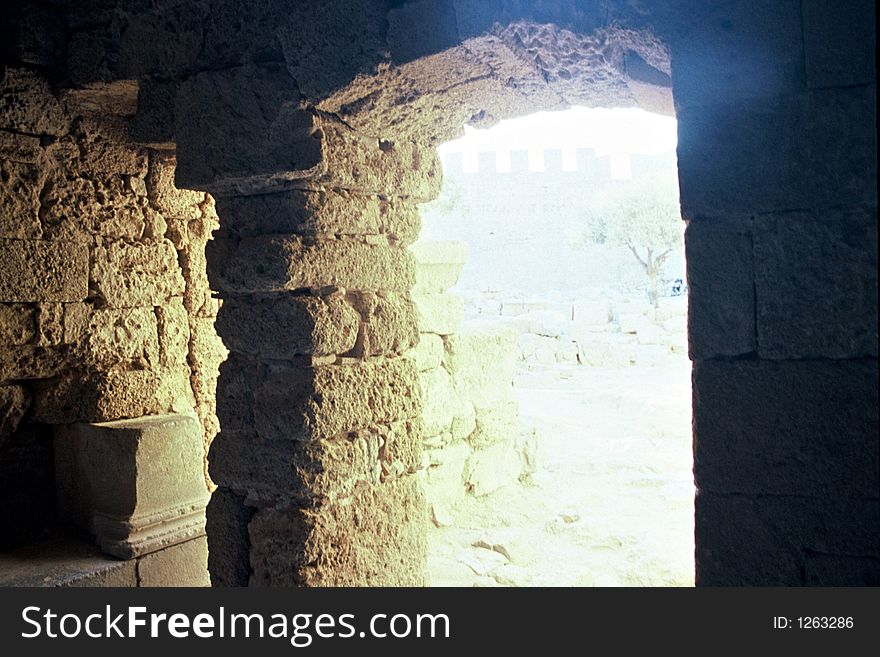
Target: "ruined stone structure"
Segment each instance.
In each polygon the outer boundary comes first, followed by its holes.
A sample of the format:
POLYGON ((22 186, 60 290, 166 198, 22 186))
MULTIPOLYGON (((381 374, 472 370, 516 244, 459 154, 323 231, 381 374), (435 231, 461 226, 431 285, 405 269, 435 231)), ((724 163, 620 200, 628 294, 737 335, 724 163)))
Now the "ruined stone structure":
POLYGON ((154 499, 146 506, 103 503, 101 459, 130 474, 111 490, 142 490, 164 442, 191 467, 211 437, 207 513, 208 564, 213 585, 417 585, 424 582, 426 514, 420 483, 422 402, 417 367, 406 355, 419 339, 419 316, 411 296, 415 265, 407 247, 419 234, 417 204, 437 196, 442 177, 434 147, 471 126, 573 104, 675 111, 679 126, 678 162, 688 261, 696 482, 696 580, 699 585, 877 584, 880 573, 878 518, 876 119, 873 10, 871 2, 636 0, 331 0, 324 1, 164 0, 153 2, 30 0, 4 5, 0 97, 0 409, 3 547, 32 543, 60 508, 126 561, 124 583, 169 583, 153 569, 165 551, 194 546, 202 500, 196 485, 175 487, 174 499, 154 499), (228 354, 214 386, 216 364, 226 355, 211 331, 213 316, 228 354), (161 530, 178 507, 192 522, 161 530))

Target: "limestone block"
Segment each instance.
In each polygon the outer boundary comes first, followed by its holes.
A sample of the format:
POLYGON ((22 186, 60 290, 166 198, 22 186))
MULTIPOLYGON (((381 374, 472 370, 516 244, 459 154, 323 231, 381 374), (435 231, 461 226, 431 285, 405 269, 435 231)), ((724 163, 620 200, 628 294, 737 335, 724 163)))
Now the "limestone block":
POLYGON ((137 570, 139 586, 144 587, 206 587, 211 585, 208 569, 208 543, 204 535, 142 556, 137 560, 137 570))
POLYGON ((470 436, 476 429, 476 411, 473 402, 469 400, 461 400, 460 404, 452 423, 451 432, 451 436, 452 440, 457 441, 463 440, 470 436))
POLYGON ((448 431, 451 427, 454 419, 461 405, 460 398, 453 387, 447 369, 441 367, 421 374, 420 378, 422 389, 422 420, 425 436, 434 436, 448 431))
POLYGON ((301 355, 323 355, 344 354, 354 348, 358 335, 360 316, 339 294, 322 297, 289 294, 285 292, 251 297, 231 297, 226 299, 218 314, 216 325, 226 344, 234 351, 275 359, 286 359, 301 355))
POLYGON ((409 296, 391 292, 375 294, 368 292, 350 294, 349 299, 362 316, 363 352, 368 355, 393 355, 402 354, 410 350, 419 340, 417 307, 409 296))
POLYGON ((459 40, 456 11, 452 3, 441 0, 422 0, 419 2, 393 8, 388 14, 388 47, 395 62, 400 63, 410 61, 445 50, 458 44, 459 40))
POLYGON ((757 311, 758 351, 762 358, 851 358, 877 355, 877 226, 875 213, 864 211, 855 212, 825 211, 820 218, 811 213, 799 212, 761 216, 756 221, 754 234, 755 288, 757 311))
POLYGON ((221 487, 213 492, 206 513, 206 526, 208 545, 208 565, 212 586, 247 586, 250 575, 248 524, 256 509, 244 505, 244 498, 225 488, 221 487))
MULTIPOLYGON (((258 381, 245 379, 246 391, 253 393, 253 428, 265 439, 303 439, 316 440, 329 438, 370 426, 419 417, 421 394, 417 373, 410 360, 402 358, 373 359, 349 365, 330 365, 307 368, 278 364, 268 365, 258 381)), ((221 425, 226 430, 225 418, 218 402, 221 425)), ((254 377, 254 372, 246 372, 247 378, 254 377)))
POLYGON ((177 255, 170 241, 164 240, 155 244, 112 242, 105 246, 95 246, 92 252, 92 266, 90 274, 90 281, 99 297, 110 307, 127 308, 164 305, 169 298, 183 295, 185 283, 177 262, 177 255))
POLYGON ((876 78, 872 49, 864 46, 874 40, 874 5, 868 0, 859 0, 838 6, 817 0, 806 0, 802 5, 803 26, 807 84, 811 87, 824 87, 847 86, 874 83, 876 78))
POLYGON ((707 222, 690 222, 685 234, 689 290, 688 325, 690 356, 694 361, 720 356, 731 356, 754 352, 756 348, 755 321, 755 298, 752 235, 739 228, 707 222))
POLYGON ((416 262, 416 279, 414 291, 428 294, 445 292, 457 283, 467 257, 467 246, 464 242, 431 240, 421 240, 410 246, 416 262))
POLYGON ((494 402, 508 399, 512 392, 512 384, 518 352, 515 334, 508 329, 496 326, 490 323, 470 322, 459 333, 445 337, 446 351, 444 355, 443 363, 452 377, 455 388, 464 398, 472 400, 476 406, 487 406, 494 402))
POLYGON ((502 487, 516 482, 520 474, 521 466, 519 457, 511 442, 497 443, 485 448, 473 451, 468 459, 465 470, 466 491, 475 496, 479 497, 489 494, 502 487))
POLYGON ((38 239, 43 236, 39 216, 40 201, 39 196, 42 185, 40 168, 36 165, 0 159, 0 178, 3 182, 0 192, 0 238, 19 239, 38 239))
POLYGON ((122 561, 103 554, 91 543, 78 537, 54 536, 46 540, 40 540, 14 550, 4 552, 0 559, 0 586, 36 587, 137 587, 136 560, 122 561))
POLYGON ((475 429, 468 437, 468 442, 474 449, 481 449, 497 443, 510 443, 518 437, 519 431, 519 406, 515 398, 492 406, 475 405, 475 429))
POLYGON ((37 323, 36 318, 37 314, 35 306, 20 304, 0 304, 0 344, 5 347, 25 345, 35 340, 37 323))
POLYGON ((183 188, 205 189, 211 193, 247 189, 252 182, 274 177, 302 177, 314 171, 322 161, 321 134, 312 113, 299 107, 299 89, 282 64, 264 64, 201 73, 183 82, 178 91, 175 108, 177 149, 176 183, 183 188))
POLYGON ((50 380, 38 382, 34 387, 33 421, 51 424, 63 424, 77 422, 98 422, 143 416, 168 410, 168 400, 159 399, 161 376, 150 370, 87 372, 77 369, 65 369, 63 376, 50 380))
POLYGON ((746 494, 875 497, 880 493, 877 480, 878 456, 877 366, 875 361, 810 360, 798 361, 711 361, 697 362, 694 367, 694 403, 695 477, 699 489, 718 494, 746 494))
MULTIPOLYGON (((805 559, 808 554, 868 557, 877 562, 878 527, 876 519, 880 505, 876 499, 826 497, 722 495, 699 491, 695 503, 696 547, 696 585, 713 586, 801 586, 805 584, 806 566, 805 559)), ((836 579, 816 582, 823 586, 839 586, 844 582, 836 579)))
POLYGON ((376 196, 355 194, 342 189, 325 189, 316 191, 294 190, 281 193, 218 198, 218 212, 223 218, 224 226, 234 235, 244 237, 266 234, 291 233, 316 236, 327 235, 385 235, 391 240, 407 244, 417 239, 420 228, 420 222, 416 206, 400 200, 390 200, 376 196))
POLYGON ((61 105, 53 94, 47 81, 37 72, 25 69, 4 67, 0 89, 0 95, 5 99, 0 109, 0 128, 33 135, 44 135, 59 136, 64 134, 68 127, 68 120, 61 105))
POLYGON ((445 348, 442 338, 438 335, 430 333, 420 333, 418 342, 410 351, 408 355, 414 362, 416 368, 421 372, 425 372, 435 369, 440 366, 445 348))
POLYGON ((527 362, 535 362, 547 364, 551 364, 556 362, 556 356, 559 346, 559 339, 527 333, 522 333, 517 338, 517 345, 519 352, 519 358, 527 362))
POLYGON ((383 290, 408 291, 413 283, 413 266, 410 254, 403 248, 373 245, 347 240, 330 240, 306 241, 295 235, 246 238, 232 248, 227 257, 220 256, 219 249, 230 248, 223 240, 213 240, 210 244, 216 252, 209 255, 209 267, 214 268, 218 275, 214 283, 220 290, 234 292, 293 290, 334 286, 356 290, 383 290))
POLYGON ((86 361, 93 365, 110 367, 118 363, 126 363, 131 365, 133 369, 145 369, 158 368, 160 364, 160 347, 157 326, 157 313, 151 308, 115 309, 115 308, 95 310, 91 315, 85 338, 86 361))
POLYGON ((64 516, 88 527, 104 552, 123 558, 140 556, 204 535, 205 509, 208 499, 203 474, 204 449, 201 429, 197 420, 188 416, 162 415, 94 424, 77 424, 59 428, 55 440, 55 459, 59 509, 64 516))
POLYGON ((432 505, 441 509, 447 509, 463 498, 465 493, 465 486, 464 475, 466 462, 472 452, 466 443, 458 441, 439 449, 434 449, 426 451, 428 467, 425 471, 424 482, 426 500, 432 505))
POLYGON ((412 294, 419 312, 419 329, 421 333, 433 333, 443 336, 455 333, 460 328, 463 311, 463 300, 459 297, 450 293, 441 294, 412 294))
POLYGON ((876 154, 875 150, 876 98, 871 86, 818 90, 798 95, 745 103, 694 108, 681 107, 678 112, 678 161, 683 218, 734 216, 812 206, 856 204, 877 204, 877 187, 870 183, 876 176, 876 154), (724 158, 712 157, 718 144, 727 144, 724 158))
POLYGON ((87 247, 82 244, 20 240, 0 240, 0 250, 4 254, 0 264, 0 302, 82 301, 88 294, 88 279, 89 259, 87 247))
POLYGON ((404 421, 361 429, 333 439, 306 442, 291 440, 264 440, 254 436, 221 433, 212 443, 209 457, 211 478, 221 486, 237 490, 248 490, 248 500, 264 505, 293 500, 298 504, 311 507, 325 500, 337 499, 352 495, 361 481, 375 484, 415 472, 421 461, 421 437, 418 423, 404 421))
POLYGON ((427 582, 424 567, 427 557, 427 522, 424 496, 418 478, 409 475, 377 486, 361 485, 350 498, 327 503, 313 510, 260 509, 249 523, 250 559, 253 570, 250 586, 423 586, 427 582), (360 531, 352 532, 351 527, 358 527, 360 531))
POLYGON ((32 164, 39 164, 44 152, 39 137, 0 130, 0 160, 11 163, 32 164))
POLYGON ((202 211, 200 206, 205 200, 205 192, 179 189, 175 185, 175 175, 176 161, 173 156, 160 154, 151 154, 146 182, 149 200, 157 210, 168 218, 176 218, 186 220, 195 220, 200 218, 202 211))
POLYGON ((0 353, 0 382, 20 380, 29 380, 48 379, 60 373, 74 361, 74 354, 68 346, 47 347, 26 345, 12 348, 5 348, 0 353))
POLYGON ((2 385, 0 389, 0 447, 9 436, 14 433, 30 405, 30 396, 25 388, 19 385, 2 385))
POLYGON ((128 132, 132 140, 138 143, 159 149, 174 149, 174 105, 178 84, 174 81, 140 80, 139 85, 137 103, 137 111, 131 121, 128 132))
POLYGON ((800 3, 795 0, 781 0, 770 5, 759 0, 739 0, 700 13, 687 37, 676 44, 673 57, 676 103, 689 106, 743 98, 770 96, 800 91, 804 82, 800 3))
POLYGON ((173 297, 165 305, 157 306, 154 312, 158 336, 159 362, 162 367, 173 367, 187 364, 187 358, 189 350, 190 336, 189 319, 181 297, 173 297))

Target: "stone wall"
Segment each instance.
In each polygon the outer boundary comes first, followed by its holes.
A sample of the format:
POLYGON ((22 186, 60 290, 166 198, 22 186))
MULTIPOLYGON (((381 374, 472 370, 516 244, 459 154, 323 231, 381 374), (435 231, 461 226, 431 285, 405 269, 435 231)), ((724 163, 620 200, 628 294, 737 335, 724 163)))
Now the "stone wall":
MULTIPOLYGON (((62 428, 173 412, 195 417, 199 443, 190 449, 192 457, 204 462, 205 448, 216 432, 215 395, 217 367, 226 354, 212 327, 218 304, 208 291, 203 248, 217 222, 212 200, 203 192, 185 192, 174 188, 174 154, 140 147, 127 137, 127 126, 136 105, 137 85, 122 83, 83 90, 55 91, 47 78, 29 69, 6 67, 3 72, 0 113, 0 168, 4 185, 0 189, 0 239, 3 256, 0 272, 0 402, 4 417, 0 442, 0 466, 3 548, 13 547, 42 536, 56 525, 56 492, 60 506, 57 522, 70 520, 63 510, 72 503, 54 483, 62 474, 53 463, 52 437, 62 428)), ((201 466, 201 489, 207 493, 206 468, 201 466)))
MULTIPOLYGON (((232 354, 221 371, 217 396, 221 435, 211 453, 211 473, 218 484, 207 518, 212 576, 216 584, 415 584, 424 581, 424 505, 417 483, 420 404, 416 368, 402 356, 417 340, 411 259, 403 247, 417 235, 415 203, 436 195, 440 177, 433 146, 472 126, 570 104, 671 108, 673 86, 679 129, 678 157, 691 295, 689 335, 694 368, 697 584, 876 584, 880 561, 877 422, 876 99, 872 3, 779 0, 562 3, 450 0, 315 3, 163 0, 155 3, 16 3, 4 8, 3 91, 4 186, 16 221, 4 221, 0 283, 7 342, 23 343, 3 351, 3 393, 5 451, 34 474, 18 481, 47 481, 45 422, 71 422, 195 407, 210 396, 193 390, 190 348, 206 336, 190 327, 189 341, 165 331, 172 316, 191 318, 172 227, 149 194, 154 160, 141 149, 105 149, 111 137, 87 118, 67 124, 68 99, 106 111, 119 97, 88 97, 93 84, 138 82, 137 137, 153 145, 176 143, 176 184, 215 195, 223 233, 209 252, 211 284, 229 304, 217 323, 232 354), (74 93, 58 99, 35 68, 74 93), (33 215, 41 191, 61 202, 33 215), (64 217, 76 207, 75 231, 64 217)), ((3 499, 46 499, 42 486, 3 499)))

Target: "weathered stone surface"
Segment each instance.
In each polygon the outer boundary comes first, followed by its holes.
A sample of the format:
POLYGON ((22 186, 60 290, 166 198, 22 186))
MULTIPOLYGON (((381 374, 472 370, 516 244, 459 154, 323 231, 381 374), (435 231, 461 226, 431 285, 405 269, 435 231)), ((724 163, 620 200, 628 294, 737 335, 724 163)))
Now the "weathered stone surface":
POLYGON ((47 347, 27 345, 3 350, 0 354, 0 382, 23 380, 30 380, 47 379, 57 375, 73 362, 73 355, 70 349, 65 346, 57 347, 47 347))
MULTIPOLYGON (((801 586, 805 584, 805 559, 809 553, 878 559, 877 547, 880 537, 876 519, 880 508, 880 500, 860 498, 720 495, 700 491, 696 498, 696 529, 698 538, 696 552, 696 582, 698 586, 801 586)), ((822 574, 813 569, 813 582, 821 586, 838 585, 835 579, 816 581, 822 574)))
POLYGON ((477 497, 488 494, 502 487, 516 482, 520 474, 521 466, 519 457, 513 447, 512 442, 496 443, 496 444, 473 451, 469 457, 465 467, 464 475, 466 491, 477 497))
MULTIPOLYGON (((190 342, 190 332, 187 312, 180 297, 174 297, 164 305, 155 307, 154 315, 158 338, 158 362, 163 367, 170 368, 182 365, 186 365, 190 342)), ((205 354, 197 351, 197 357, 200 361, 205 354)))
POLYGON ((254 427, 259 435, 266 439, 302 439, 319 440, 333 437, 363 428, 418 417, 421 400, 417 371, 406 358, 370 360, 351 365, 329 365, 307 369, 278 364, 268 365, 261 381, 252 386, 254 427))
POLYGON ((875 62, 875 48, 865 46, 874 43, 874 4, 868 0, 859 0, 847 3, 845 12, 838 6, 817 0, 807 0, 802 3, 803 28, 807 84, 811 87, 837 87, 872 83, 876 81, 875 62))
POLYGON ((446 336, 457 332, 460 326, 463 312, 463 299, 451 293, 441 294, 413 294, 413 299, 419 311, 419 332, 424 333, 431 333, 446 336))
POLYGON ((440 366, 442 360, 444 349, 443 339, 439 335, 428 333, 421 333, 417 344, 407 355, 413 360, 416 367, 420 372, 424 372, 435 369, 440 366))
POLYGON ((170 297, 183 295, 185 283, 177 262, 176 253, 171 242, 164 240, 155 244, 112 242, 106 246, 98 246, 93 249, 90 281, 95 293, 110 307, 128 308, 163 305, 170 297))
POLYGON ((37 324, 36 317, 36 310, 34 306, 21 304, 0 304, 0 345, 6 347, 23 345, 28 344, 35 340, 37 324))
POLYGON ((515 333, 507 328, 481 322, 470 322, 459 332, 444 338, 446 351, 442 360, 453 380, 456 389, 463 398, 471 400, 475 405, 484 407, 509 400, 511 396, 515 365, 519 352, 515 333))
POLYGON ((206 538, 202 536, 140 557, 137 561, 137 570, 139 586, 144 587, 203 587, 210 586, 210 577, 208 571, 208 546, 206 538))
POLYGON ((374 196, 354 194, 341 189, 313 191, 297 190, 281 193, 222 198, 218 200, 218 212, 223 218, 224 228, 237 236, 245 237, 265 234, 290 233, 315 236, 328 235, 385 235, 391 240, 407 244, 416 239, 421 226, 415 205, 399 200, 388 200, 374 196))
POLYGON ((467 257, 467 251, 466 244, 462 242, 430 240, 432 241, 420 241, 410 246, 416 262, 416 278, 414 292, 419 293, 443 293, 457 283, 467 257))
POLYGON ((161 154, 152 154, 150 158, 146 184, 149 199, 156 209, 168 218, 175 218, 189 221, 199 219, 202 213, 201 206, 207 200, 204 192, 180 189, 175 186, 175 173, 176 161, 173 156, 161 154))
POLYGON ((141 80, 139 84, 137 106, 137 111, 130 124, 128 134, 136 142, 156 148, 168 149, 174 147, 174 106, 178 84, 174 81, 167 81, 141 80))
POLYGON ((43 234, 38 214, 40 206, 39 192, 41 187, 41 177, 39 167, 33 164, 24 164, 0 159, 0 179, 4 183, 0 187, 0 237, 14 239, 39 239, 43 234))
POLYGON ((425 436, 429 437, 436 436, 450 430, 454 419, 459 412, 461 405, 461 400, 453 386, 447 370, 441 366, 436 369, 423 373, 420 377, 422 389, 422 420, 425 436))
POLYGON ((425 494, 429 504, 442 511, 462 499, 465 493, 465 466, 471 451, 466 443, 459 441, 438 449, 425 450, 427 465, 424 478, 425 494))
POLYGON ((752 236, 746 229, 720 222, 707 221, 691 221, 685 233, 688 291, 688 343, 690 359, 699 360, 720 356, 731 356, 752 353, 756 350, 755 307, 755 291, 752 236))
POLYGON ((69 243, 55 243, 25 240, 0 240, 0 249, 4 254, 0 267, 0 302, 81 301, 88 295, 88 250, 84 245, 69 243))
POLYGON ((361 314, 363 343, 361 347, 365 355, 399 355, 411 349, 418 342, 418 316, 416 306, 408 296, 391 292, 349 293, 349 299, 361 314))
POLYGON ((160 347, 157 328, 157 313, 151 308, 117 309, 96 309, 91 315, 85 339, 86 361, 98 368, 109 368, 119 363, 124 363, 132 369, 146 369, 157 368, 160 363, 160 347))
POLYGON ((375 484, 415 472, 421 463, 420 428, 416 422, 403 421, 358 430, 337 438, 312 442, 284 440, 264 440, 254 436, 221 433, 212 444, 209 458, 211 477, 223 487, 248 491, 248 499, 264 505, 292 499, 301 505, 313 506, 327 500, 334 500, 352 495, 361 481, 375 484))
POLYGON ((17 429, 30 404, 30 396, 24 386, 14 385, 2 385, 0 389, 0 446, 17 429))
POLYGON ((724 216, 818 206, 838 206, 849 203, 875 205, 877 201, 876 186, 868 182, 876 177, 876 134, 872 127, 876 120, 876 94, 872 86, 840 89, 819 90, 792 96, 748 102, 678 109, 678 158, 682 213, 685 219, 724 216), (725 158, 717 158, 717 144, 725 144, 725 158))
MULTIPOLYGON (((209 267, 216 268, 217 276, 211 280, 223 291, 238 292, 291 290, 332 286, 354 289, 407 291, 413 284, 413 265, 409 253, 403 248, 373 245, 347 240, 330 240, 308 241, 296 236, 268 236, 243 239, 226 259, 220 255, 209 254, 209 267)), ((212 248, 221 249, 223 240, 212 240, 212 248)))
POLYGON ((519 435, 519 405, 514 399, 491 406, 475 406, 475 428, 467 437, 468 442, 477 449, 498 443, 510 443, 519 435))
POLYGON ((876 473, 880 464, 878 458, 877 361, 711 361, 694 363, 694 405, 695 474, 697 486, 708 493, 872 497, 880 495, 876 473))
POLYGON ((305 585, 310 586, 424 586, 426 579, 424 569, 427 557, 425 503, 417 477, 409 476, 376 486, 362 484, 349 499, 325 504, 313 510, 289 510, 267 509, 258 511, 248 526, 251 544, 250 559, 254 570, 249 583, 253 586, 305 585), (352 532, 351 527, 358 527, 358 532, 352 532))
POLYGON ((304 176, 318 167, 322 158, 320 133, 316 134, 315 116, 299 106, 300 95, 296 83, 281 64, 264 64, 202 73, 183 82, 178 91, 175 109, 177 148, 177 182, 180 187, 204 189, 211 192, 245 188, 254 182, 263 183, 266 179, 304 176))
POLYGON ((102 550, 124 559, 139 556, 198 537, 204 533, 205 518, 204 511, 208 496, 203 476, 204 449, 201 429, 194 417, 165 415, 96 424, 78 424, 58 429, 55 441, 55 468, 61 514, 94 533, 102 550))
POLYGON ((6 162, 26 164, 37 164, 41 162, 43 151, 39 137, 27 135, 15 132, 9 132, 4 130, 0 130, 0 160, 6 162))
POLYGON ((302 296, 283 293, 251 297, 232 297, 226 300, 218 313, 217 328, 229 348, 236 352, 255 355, 270 359, 282 359, 305 355, 331 355, 348 353, 355 346, 361 317, 339 294, 325 297, 302 296))
POLYGON ((122 561, 100 553, 92 543, 76 538, 54 537, 44 541, 40 541, 0 555, 0 586, 34 587, 137 587, 136 560, 122 561))
POLYGON ((851 358, 877 355, 878 327, 877 302, 877 230, 876 213, 872 211, 824 211, 819 217, 806 211, 760 216, 755 220, 754 245, 758 351, 762 358, 851 358))
POLYGON ((244 498, 221 486, 213 492, 206 513, 207 519, 206 526, 208 545, 208 566, 212 586, 234 587, 247 586, 251 572, 249 557, 249 545, 248 525, 256 509, 244 506, 244 498))
POLYGON ((67 131, 68 123, 62 107, 51 91, 46 80, 33 70, 4 67, 0 90, 0 128, 12 131, 36 135, 48 135, 57 136, 62 135, 67 131))
POLYGON ((780 0, 771 5, 757 0, 738 0, 720 6, 707 8, 689 24, 689 36, 674 43, 673 50, 673 76, 677 104, 687 107, 746 98, 772 96, 800 91, 804 85, 803 46, 800 16, 801 8, 798 0, 780 0))

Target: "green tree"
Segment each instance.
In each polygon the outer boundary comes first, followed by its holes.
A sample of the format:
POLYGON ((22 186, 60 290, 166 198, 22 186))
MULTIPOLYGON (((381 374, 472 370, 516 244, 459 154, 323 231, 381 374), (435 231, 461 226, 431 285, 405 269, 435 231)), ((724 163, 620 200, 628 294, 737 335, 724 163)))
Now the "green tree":
POLYGON ((589 204, 587 212, 588 239, 596 243, 627 247, 644 270, 647 280, 648 298, 655 308, 659 303, 658 279, 664 263, 676 247, 682 244, 684 224, 680 216, 677 180, 674 175, 656 174, 622 181, 613 181, 610 186, 596 194, 589 204))

